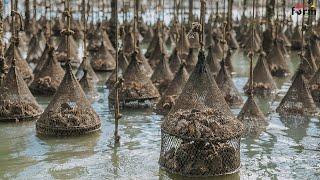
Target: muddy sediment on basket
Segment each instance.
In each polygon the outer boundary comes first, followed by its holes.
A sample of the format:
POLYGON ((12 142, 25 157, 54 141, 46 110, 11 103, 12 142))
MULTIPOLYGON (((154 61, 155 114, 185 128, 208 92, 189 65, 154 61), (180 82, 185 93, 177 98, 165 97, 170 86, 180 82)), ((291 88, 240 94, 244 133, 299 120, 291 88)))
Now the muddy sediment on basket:
POLYGON ((240 164, 240 153, 231 144, 225 143, 219 143, 215 144, 202 142, 188 141, 183 141, 178 148, 173 147, 160 157, 160 163, 164 168, 169 169, 174 172, 180 174, 192 176, 202 176, 219 175, 235 171, 239 168, 240 164))
POLYGON ((18 101, 3 100, 5 101, 0 101, 0 117, 1 115, 0 122, 2 118, 3 119, 6 119, 2 117, 33 117, 37 115, 42 111, 40 107, 27 101, 23 101, 17 102, 18 101))
POLYGON ((171 134, 180 135, 178 136, 184 137, 200 139, 209 139, 213 140, 222 141, 230 138, 231 137, 236 137, 240 134, 236 130, 242 125, 232 119, 226 119, 221 111, 212 109, 208 109, 202 110, 193 109, 192 111, 179 110, 173 114, 169 114, 166 120, 163 125, 165 131, 171 134))
POLYGON ((97 115, 92 113, 92 111, 84 109, 84 110, 79 107, 74 107, 72 108, 69 104, 65 103, 60 106, 65 108, 61 108, 59 112, 55 113, 49 118, 48 118, 46 122, 46 126, 54 127, 67 128, 73 128, 77 127, 80 128, 84 128, 88 126, 92 126, 100 123, 99 119, 97 115))

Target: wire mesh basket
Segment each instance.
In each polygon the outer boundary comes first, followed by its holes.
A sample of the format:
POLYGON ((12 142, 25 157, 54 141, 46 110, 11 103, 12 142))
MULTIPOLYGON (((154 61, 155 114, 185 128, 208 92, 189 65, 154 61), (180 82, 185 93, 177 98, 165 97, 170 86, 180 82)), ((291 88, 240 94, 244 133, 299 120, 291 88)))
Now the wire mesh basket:
POLYGON ((14 121, 29 120, 34 119, 41 115, 42 111, 41 107, 38 104, 34 97, 29 90, 27 85, 23 79, 18 68, 17 68, 15 64, 15 60, 14 59, 7 75, 5 77, 2 85, 0 88, 0 122, 7 121, 14 121))
POLYGON ((86 98, 85 94, 82 89, 72 72, 71 65, 68 61, 66 67, 66 72, 64 78, 61 83, 57 91, 52 100, 44 112, 40 117, 36 123, 36 130, 38 135, 43 136, 77 136, 93 132, 99 130, 101 125, 100 119, 96 112, 92 109, 90 102, 86 98))
POLYGON ((57 90, 62 80, 64 75, 64 71, 61 67, 55 56, 54 57, 53 52, 54 50, 52 46, 48 53, 48 58, 44 60, 46 61, 43 66, 41 70, 35 74, 35 78, 33 82, 32 82, 30 86, 30 90, 35 94, 44 95, 54 95, 54 94, 57 90))
POLYGON ((264 115, 256 103, 252 95, 249 95, 249 96, 247 100, 237 117, 243 124, 244 126, 244 135, 242 136, 255 136, 260 135, 261 132, 265 130, 268 124, 266 117, 264 115))
MULTIPOLYGON (((136 107, 148 105, 152 105, 156 101, 157 101, 160 96, 159 92, 150 79, 147 75, 147 71, 142 61, 138 60, 138 52, 134 52, 131 56, 131 61, 123 75, 124 82, 120 90, 119 95, 120 104, 127 107, 136 107)), ((109 102, 114 105, 116 94, 116 90, 114 87, 109 94, 109 102)))
POLYGON ((195 68, 175 104, 165 118, 161 127, 162 138, 160 156, 159 161, 160 167, 169 172, 179 174, 185 176, 211 176, 227 174, 231 174, 238 171, 240 167, 240 138, 243 131, 243 127, 241 122, 235 118, 225 100, 213 78, 205 59, 204 52, 201 50, 198 57, 198 62, 195 68))
POLYGON ((306 116, 313 115, 317 112, 317 108, 314 101, 312 97, 307 83, 304 77, 302 70, 298 69, 298 71, 294 80, 291 86, 282 100, 276 110, 280 115, 285 117, 288 116, 306 116))
MULTIPOLYGON (((264 52, 260 52, 260 54, 257 62, 255 68, 254 66, 253 75, 253 93, 262 96, 269 95, 277 90, 277 87, 275 82, 267 65, 264 52)), ((246 93, 250 93, 250 88, 249 90, 250 83, 250 79, 249 79, 244 88, 244 90, 246 93)))

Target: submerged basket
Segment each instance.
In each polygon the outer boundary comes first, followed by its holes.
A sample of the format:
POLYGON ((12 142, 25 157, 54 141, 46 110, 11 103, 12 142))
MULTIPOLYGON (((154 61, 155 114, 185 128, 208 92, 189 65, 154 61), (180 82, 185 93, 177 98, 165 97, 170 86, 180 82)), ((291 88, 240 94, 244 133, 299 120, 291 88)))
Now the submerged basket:
MULTIPOLYGON (((261 52, 255 67, 254 66, 253 75, 253 93, 256 94, 263 96, 264 95, 268 95, 272 93, 277 90, 277 87, 275 82, 266 63, 265 57, 265 53, 263 52, 261 52)), ((244 88, 244 89, 246 93, 250 93, 250 88, 249 90, 250 82, 252 80, 249 79, 244 88)))
MULTIPOLYGON (((123 79, 124 79, 123 85, 120 90, 119 95, 120 102, 125 106, 135 106, 136 102, 141 103, 143 103, 149 101, 153 101, 158 99, 160 95, 157 89, 153 84, 151 80, 147 76, 147 71, 142 61, 138 60, 138 52, 134 52, 131 56, 131 61, 129 65, 123 75, 123 79)), ((114 89, 110 92, 109 97, 109 102, 114 104, 116 91, 114 89)))
POLYGON ((223 59, 221 62, 221 68, 216 78, 216 82, 217 82, 219 88, 224 96, 224 97, 226 101, 229 105, 231 107, 239 107, 243 102, 243 100, 240 94, 235 86, 229 73, 226 69, 225 64, 223 59))
POLYGON ((160 61, 156 67, 152 76, 151 75, 151 79, 154 84, 157 88, 160 94, 162 94, 167 88, 170 82, 173 80, 174 76, 170 69, 167 58, 166 59, 165 54, 161 54, 160 61))
POLYGON ((95 84, 92 78, 92 76, 91 78, 85 69, 84 72, 83 76, 80 80, 79 83, 81 86, 88 100, 92 103, 98 100, 99 96, 97 89, 95 88, 95 84))
POLYGON ((204 52, 201 50, 199 54, 199 59, 197 64, 182 92, 169 113, 165 118, 161 127, 162 139, 159 163, 162 168, 169 172, 179 174, 185 176, 212 176, 217 175, 230 174, 238 171, 240 167, 240 138, 242 134, 242 123, 234 117, 215 82, 210 71, 205 62, 204 52))
POLYGON ((244 126, 244 135, 247 136, 255 136, 260 135, 261 132, 265 130, 268 124, 266 117, 264 115, 256 103, 252 95, 249 95, 249 96, 241 111, 240 112, 237 117, 243 124, 244 126))
POLYGON ((169 58, 169 64, 171 71, 175 74, 179 69, 182 62, 182 61, 179 54, 178 53, 177 48, 174 48, 174 49, 170 57, 169 58))
POLYGON ((170 111, 171 107, 175 104, 175 100, 181 93, 183 88, 189 77, 189 73, 187 71, 185 67, 185 63, 183 63, 180 67, 174 78, 170 83, 168 87, 162 96, 159 102, 157 103, 156 108, 156 112, 159 114, 165 115, 170 111))
MULTIPOLYGON (((67 63, 65 62, 69 61, 67 55, 67 49, 68 51, 67 44, 67 37, 64 37, 64 36, 60 38, 60 41, 57 49, 56 50, 56 56, 58 61, 62 63, 67 63)), ((70 47, 70 51, 71 63, 73 67, 75 67, 79 66, 81 61, 78 55, 77 50, 78 48, 76 43, 72 35, 71 37, 70 35, 69 39, 70 47)))
POLYGON ((51 47, 48 53, 48 58, 44 60, 46 61, 43 66, 41 70, 35 74, 35 78, 33 82, 32 82, 30 86, 30 90, 35 94, 44 95, 53 95, 57 90, 62 80, 64 75, 64 71, 61 67, 59 62, 57 60, 53 53, 54 49, 51 47))
POLYGON ((38 135, 43 136, 77 136, 99 130, 101 125, 100 119, 96 112, 92 109, 90 102, 86 98, 85 94, 82 89, 72 72, 71 66, 68 61, 66 64, 66 72, 64 78, 61 83, 57 91, 52 100, 39 119, 36 124, 36 130, 38 135))
POLYGON ((9 121, 14 121, 12 122, 23 120, 28 120, 37 118, 42 113, 42 109, 38 104, 36 100, 29 90, 27 85, 23 79, 21 74, 15 64, 15 60, 14 59, 8 73, 5 77, 2 85, 0 88, 0 122, 9 121))
POLYGON ((286 76, 290 74, 289 67, 286 60, 283 55, 281 49, 280 44, 278 41, 274 41, 274 45, 272 49, 268 54, 267 57, 266 56, 268 66, 272 75, 278 77, 282 77, 286 76))
POLYGON ((294 80, 291 86, 284 97, 279 105, 276 110, 280 115, 281 116, 304 116, 313 115, 317 112, 317 108, 312 97, 309 89, 303 74, 302 70, 298 69, 298 71, 294 80))
POLYGON ((22 78, 27 82, 25 83, 30 84, 33 80, 34 77, 32 71, 27 62, 23 59, 22 58, 21 54, 16 46, 15 49, 14 46, 13 48, 14 44, 16 42, 11 42, 10 45, 5 54, 6 64, 9 68, 11 66, 13 59, 14 56, 15 58, 15 63, 18 68, 19 68, 19 73, 20 71, 22 78), (13 49, 14 47, 14 51, 13 50, 13 49))
POLYGON ((94 53, 93 57, 91 60, 91 64, 92 68, 96 71, 111 71, 115 69, 116 63, 116 62, 110 51, 109 51, 105 45, 105 42, 102 41, 101 45, 98 50, 98 51, 94 53))
POLYGON ((313 77, 309 82, 309 86, 311 94, 315 103, 319 106, 320 104, 320 67, 313 77))

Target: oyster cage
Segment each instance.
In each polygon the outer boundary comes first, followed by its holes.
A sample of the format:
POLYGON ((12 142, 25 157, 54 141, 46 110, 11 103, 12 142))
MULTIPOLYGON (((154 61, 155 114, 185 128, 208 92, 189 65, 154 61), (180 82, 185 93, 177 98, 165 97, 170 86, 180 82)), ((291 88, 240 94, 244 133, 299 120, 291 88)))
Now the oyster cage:
POLYGON ((199 177, 214 176, 232 174, 239 171, 241 165, 240 160, 240 139, 243 132, 243 127, 241 122, 232 117, 220 117, 224 115, 218 110, 209 109, 202 111, 194 109, 190 112, 186 111, 178 111, 175 113, 170 112, 165 119, 161 127, 162 139, 159 163, 160 167, 169 172, 185 176, 194 176, 199 177))
POLYGON ((225 141, 226 142, 220 142, 203 140, 199 140, 187 138, 183 138, 172 135, 162 130, 161 136, 162 140, 161 147, 159 162, 160 167, 168 172, 184 176, 199 177, 224 175, 231 174, 235 173, 239 171, 241 166, 240 161, 240 137, 225 141))

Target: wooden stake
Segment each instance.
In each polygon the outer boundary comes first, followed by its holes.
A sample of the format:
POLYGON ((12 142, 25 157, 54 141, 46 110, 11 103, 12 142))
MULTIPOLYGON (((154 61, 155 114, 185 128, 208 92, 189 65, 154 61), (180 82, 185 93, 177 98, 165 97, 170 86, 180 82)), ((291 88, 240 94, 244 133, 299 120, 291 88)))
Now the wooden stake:
MULTIPOLYGON (((114 134, 115 142, 117 145, 120 141, 120 137, 118 127, 120 117, 121 118, 119 102, 119 92, 120 84, 121 84, 118 77, 118 73, 119 69, 118 64, 118 14, 116 14, 118 13, 114 14, 114 23, 116 28, 115 33, 115 40, 116 58, 115 56, 116 62, 116 82, 115 89, 116 87, 115 112, 115 129, 114 134)), ((118 3, 117 1, 113 2, 113 3, 115 11, 117 12, 118 8, 118 3)))

